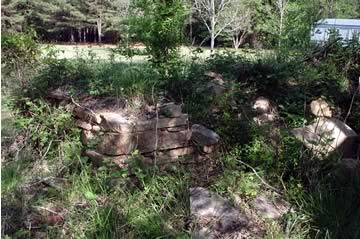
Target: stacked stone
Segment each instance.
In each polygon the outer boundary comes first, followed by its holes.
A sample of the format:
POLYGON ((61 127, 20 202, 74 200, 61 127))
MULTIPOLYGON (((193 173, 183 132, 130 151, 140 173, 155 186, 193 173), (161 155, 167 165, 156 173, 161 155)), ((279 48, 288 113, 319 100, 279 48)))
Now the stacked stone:
POLYGON ((112 111, 101 109, 93 109, 78 106, 74 108, 74 113, 77 119, 75 125, 81 129, 81 141, 87 149, 84 151, 84 155, 89 157, 96 163, 100 165, 107 159, 121 167, 126 166, 128 157, 136 150, 145 157, 146 161, 150 163, 156 157, 157 161, 170 162, 179 158, 194 155, 200 148, 202 154, 213 153, 219 140, 219 136, 214 132, 200 125, 194 125, 190 128, 187 114, 182 113, 181 106, 173 103, 168 103, 158 107, 158 111, 151 112, 150 117, 129 119, 123 112, 114 110, 112 111))

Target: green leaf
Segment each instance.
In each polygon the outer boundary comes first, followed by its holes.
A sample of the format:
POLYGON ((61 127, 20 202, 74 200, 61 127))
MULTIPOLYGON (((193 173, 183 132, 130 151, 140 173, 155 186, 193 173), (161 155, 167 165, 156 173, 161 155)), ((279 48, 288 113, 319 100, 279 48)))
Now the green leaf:
POLYGON ((90 191, 86 191, 84 195, 87 200, 96 200, 97 196, 97 195, 90 191))

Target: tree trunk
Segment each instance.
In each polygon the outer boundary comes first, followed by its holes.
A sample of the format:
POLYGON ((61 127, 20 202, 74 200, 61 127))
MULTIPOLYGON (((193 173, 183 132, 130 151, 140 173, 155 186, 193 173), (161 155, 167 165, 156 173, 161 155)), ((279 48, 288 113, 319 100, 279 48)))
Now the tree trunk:
POLYGON ((215 6, 215 0, 211 0, 211 29, 210 27, 211 31, 211 54, 212 54, 214 50, 215 40, 215 28, 216 22, 214 21, 216 21, 215 17, 216 19, 215 6))
POLYGON ((240 45, 239 43, 240 39, 239 41, 239 36, 238 35, 234 35, 233 38, 233 45, 235 49, 238 49, 240 45))
POLYGON ((81 29, 82 28, 78 28, 78 34, 79 42, 81 43, 82 42, 81 29))
POLYGON ((215 34, 212 30, 211 35, 211 53, 213 53, 215 44, 215 34))
POLYGON ((193 35, 192 20, 192 12, 190 12, 189 17, 189 36, 192 43, 193 46, 193 35))
POLYGON ((98 43, 101 43, 102 27, 101 16, 100 14, 99 17, 97 19, 97 27, 98 39, 98 43))
POLYGON ((74 42, 74 38, 73 29, 70 29, 70 42, 73 43, 74 42))

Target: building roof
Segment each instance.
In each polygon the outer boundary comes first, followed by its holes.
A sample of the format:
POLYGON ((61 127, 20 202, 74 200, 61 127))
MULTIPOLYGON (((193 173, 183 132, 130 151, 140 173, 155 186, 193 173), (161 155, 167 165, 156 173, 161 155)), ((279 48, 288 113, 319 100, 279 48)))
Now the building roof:
POLYGON ((340 26, 351 26, 360 27, 360 19, 341 19, 330 18, 326 19, 323 19, 316 22, 316 25, 323 25, 340 26))

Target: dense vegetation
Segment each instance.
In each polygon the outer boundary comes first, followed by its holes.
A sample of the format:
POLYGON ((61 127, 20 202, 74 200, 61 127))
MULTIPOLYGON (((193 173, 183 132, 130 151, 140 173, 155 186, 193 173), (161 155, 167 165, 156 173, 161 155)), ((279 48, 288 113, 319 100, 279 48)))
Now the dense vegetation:
MULTIPOLYGON (((252 11, 252 25, 243 43, 262 44, 272 50, 262 51, 247 48, 242 51, 219 51, 207 58, 201 57, 202 49, 198 47, 185 57, 180 56, 179 46, 191 38, 199 44, 209 35, 191 4, 180 1, 141 0, 131 4, 118 1, 5 1, 2 8, 4 32, 1 40, 2 50, 2 165, 1 186, 2 208, 2 235, 6 238, 191 238, 194 227, 191 223, 189 205, 189 187, 204 186, 229 199, 244 211, 252 210, 251 201, 258 196, 264 195, 287 202, 290 209, 278 220, 256 219, 261 238, 360 238, 360 166, 350 173, 341 167, 341 155, 335 154, 322 158, 317 157, 292 136, 290 129, 305 125, 314 119, 305 107, 313 100, 321 97, 331 105, 334 117, 345 122, 359 134, 360 130, 359 78, 360 74, 360 43, 356 39, 344 45, 336 34, 323 46, 309 45, 308 33, 312 22, 322 17, 359 17, 359 3, 346 1, 281 1, 287 4, 282 32, 278 32, 277 1, 248 1, 243 7, 252 11), (74 125, 70 104, 52 104, 47 99, 48 92, 58 88, 66 88, 75 102, 84 93, 90 97, 114 97, 135 108, 141 105, 153 105, 165 98, 182 104, 192 123, 200 123, 216 131, 221 137, 221 153, 203 165, 190 167, 177 163, 167 168, 145 167, 138 151, 133 152, 129 161, 131 170, 108 166, 96 167, 89 158, 83 156, 79 130, 74 125), (74 59, 60 59, 56 47, 40 45, 41 41, 101 41, 103 35, 95 31, 100 15, 103 34, 114 31, 126 42, 113 51, 109 60, 103 60, 91 51, 74 59), (276 107, 279 118, 274 125, 257 125, 254 121, 253 101, 260 96, 268 98, 276 107), (206 86, 209 81, 208 72, 220 73, 228 88, 222 95, 213 94, 206 86), (140 41, 147 47, 145 52, 129 47, 131 43, 140 41), (132 59, 137 54, 145 55, 150 60, 138 62, 132 59), (115 60, 120 53, 127 61, 115 60)), ((227 29, 217 37, 218 43, 228 44, 231 30, 227 29)))
MULTIPOLYGON (((220 1, 210 0, 192 0, 190 1, 180 1, 187 10, 186 17, 182 19, 182 25, 178 30, 184 32, 188 43, 199 45, 205 44, 210 46, 212 42, 218 46, 231 46, 238 47, 246 44, 255 47, 266 47, 271 48, 278 45, 293 46, 302 46, 307 43, 307 39, 311 26, 314 22, 323 18, 360 18, 359 0, 338 0, 334 1, 322 0, 307 0, 303 1, 291 0, 276 0, 272 1, 258 0, 224 0, 220 1)), ((103 42, 117 43, 119 40, 124 41, 129 37, 128 28, 128 16, 142 16, 142 12, 133 7, 146 4, 148 8, 157 1, 118 0, 2 0, 1 21, 3 32, 25 31, 29 27, 34 28, 42 41, 53 42, 76 42, 80 43, 103 42)))

